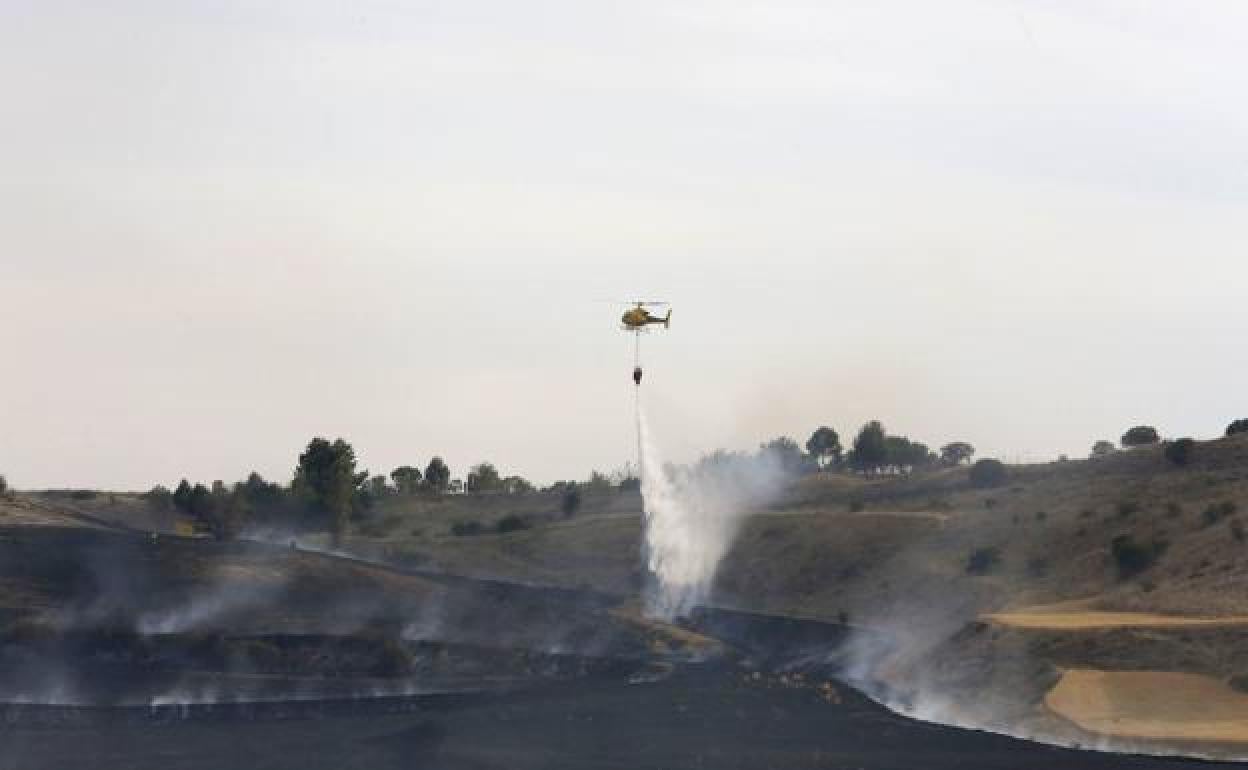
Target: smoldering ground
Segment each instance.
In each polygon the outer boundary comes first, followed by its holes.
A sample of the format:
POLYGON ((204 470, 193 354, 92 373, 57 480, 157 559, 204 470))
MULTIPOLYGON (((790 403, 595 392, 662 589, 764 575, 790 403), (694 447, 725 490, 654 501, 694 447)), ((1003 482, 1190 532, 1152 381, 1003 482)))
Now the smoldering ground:
POLYGON ((41 703, 196 702, 244 699, 256 694, 294 697, 331 690, 343 695, 345 679, 357 678, 360 695, 404 693, 425 686, 418 676, 429 675, 435 683, 490 671, 494 677, 561 669, 549 656, 622 655, 640 660, 648 650, 645 635, 609 614, 610 602, 590 592, 539 588, 488 581, 421 575, 329 555, 257 543, 142 537, 116 532, 27 529, 0 543, 13 579, 31 569, 37 578, 25 586, 36 610, 8 620, 0 637, 0 691, 18 700, 41 703), (491 657, 515 662, 512 668, 483 663, 491 657), (332 688, 317 678, 337 678, 332 688))

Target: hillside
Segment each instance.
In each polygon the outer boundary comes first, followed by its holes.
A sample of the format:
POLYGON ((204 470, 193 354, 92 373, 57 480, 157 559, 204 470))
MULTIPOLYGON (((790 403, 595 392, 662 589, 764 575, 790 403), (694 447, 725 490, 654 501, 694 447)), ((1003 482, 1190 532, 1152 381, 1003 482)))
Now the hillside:
MULTIPOLYGON (((748 518, 718 572, 714 600, 720 606, 839 622, 866 630, 849 671, 867 691, 896 708, 939 721, 989 727, 1051 740, 1231 755, 1248 755, 1248 742, 1229 741, 1246 706, 1235 698, 1248 679, 1248 655, 1239 643, 1248 623, 1248 596, 1237 590, 1245 577, 1243 511, 1248 511, 1248 437, 1198 443, 1187 466, 1175 467, 1156 446, 1093 459, 1010 467, 1008 482, 992 489, 972 488, 965 468, 869 479, 825 472, 804 478, 748 518), (1205 677, 1190 690, 1217 692, 1232 726, 1202 738, 1158 730, 1150 743, 1148 705, 1165 703, 1164 689, 1176 674, 1205 677), (1117 680, 1095 675, 1116 670, 1149 674, 1129 681, 1133 709, 1114 724, 1117 680)), ((605 623, 619 638, 659 632, 635 625, 633 612, 600 614, 612 605, 633 606, 642 585, 640 501, 635 495, 591 496, 571 518, 561 514, 557 497, 539 495, 389 499, 379 511, 371 533, 348 537, 343 550, 416 573, 378 569, 288 547, 164 537, 154 541, 135 531, 151 526, 154 517, 136 497, 103 495, 70 501, 27 496, 0 509, 6 558, 0 562, 0 608, 10 615, 55 606, 56 596, 81 593, 74 585, 100 556, 84 556, 84 544, 117 540, 127 563, 140 565, 144 611, 178 605, 202 573, 233 595, 255 596, 272 576, 281 591, 220 621, 220 626, 271 631, 356 616, 342 608, 368 606, 370 618, 410 616, 458 587, 436 576, 447 573, 588 591, 602 607, 563 614, 549 607, 491 603, 474 588, 459 621, 468 640, 488 642, 489 627, 471 621, 507 610, 508 628, 554 623, 573 636, 605 623), (494 527, 508 515, 524 519, 524 526, 500 534, 494 527), (456 523, 480 522, 480 534, 453 534, 456 523), (40 537, 56 540, 44 551, 40 537)))
MULTIPOLYGON (((718 574, 715 599, 721 605, 834 620, 886 631, 899 642, 885 668, 863 673, 877 680, 879 697, 933 718, 1087 742, 1100 740, 1044 707, 1044 697, 1066 668, 1191 672, 1238 684, 1248 665, 1235 644, 1248 611, 1248 595, 1238 590, 1248 569, 1242 520, 1248 508, 1248 439, 1237 437, 1199 443, 1186 467, 1175 467, 1156 446, 1090 459, 1011 467, 1007 484, 990 490, 970 487, 965 469, 867 480, 835 474, 808 476, 746 522, 718 574), (1125 534, 1137 550, 1116 557, 1113 542, 1125 534), (1060 602, 1059 611, 1038 612, 1060 602), (971 565, 977 552, 984 564, 971 565)), ((591 587, 627 596, 640 589, 640 516, 593 512, 512 533, 459 537, 432 528, 415 537, 358 538, 352 548, 445 569, 522 580, 591 587)))

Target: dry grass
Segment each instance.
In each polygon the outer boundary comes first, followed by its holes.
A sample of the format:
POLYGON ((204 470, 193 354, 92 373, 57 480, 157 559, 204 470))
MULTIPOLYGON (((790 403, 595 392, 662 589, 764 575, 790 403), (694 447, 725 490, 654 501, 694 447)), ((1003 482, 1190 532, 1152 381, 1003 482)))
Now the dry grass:
POLYGON ((1108 671, 1077 669, 1064 672, 1059 682, 1045 697, 1045 704, 1050 710, 1090 732, 1121 738, 1229 743, 1248 743, 1248 697, 1215 678, 1193 674, 1151 671, 1108 671))

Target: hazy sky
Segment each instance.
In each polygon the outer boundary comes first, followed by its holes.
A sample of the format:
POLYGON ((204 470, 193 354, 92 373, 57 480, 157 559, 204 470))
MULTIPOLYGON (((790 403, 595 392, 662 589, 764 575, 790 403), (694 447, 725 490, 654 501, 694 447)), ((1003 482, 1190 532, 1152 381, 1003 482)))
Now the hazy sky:
POLYGON ((956 438, 1011 460, 1074 455, 1142 420, 1169 436, 1211 436, 1248 411, 1248 247, 1248 4, 1240 2, 736 2, 729 0, 350 2, 76 2, 0 0, 0 469, 14 485, 141 488, 182 478, 236 480, 252 469, 284 481, 312 435, 345 436, 375 473, 443 453, 456 473, 482 459, 543 482, 621 466, 632 454, 631 340, 616 327, 622 308, 601 302, 640 295, 674 302, 673 327, 642 342, 652 426, 674 459, 830 425, 849 435, 868 418, 935 446, 956 438))

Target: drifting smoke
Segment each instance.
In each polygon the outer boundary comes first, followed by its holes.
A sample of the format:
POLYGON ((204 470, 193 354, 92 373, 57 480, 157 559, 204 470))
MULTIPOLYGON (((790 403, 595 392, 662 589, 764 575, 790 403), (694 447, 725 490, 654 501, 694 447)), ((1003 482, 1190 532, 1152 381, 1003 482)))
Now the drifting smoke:
POLYGON ((786 474, 779 460, 766 451, 754 456, 725 453, 712 454, 690 469, 669 469, 664 466, 649 428, 639 396, 636 407, 644 523, 643 557, 653 581, 644 600, 648 616, 668 620, 688 615, 695 607, 708 601, 717 569, 750 509, 764 504, 780 489, 786 474))

